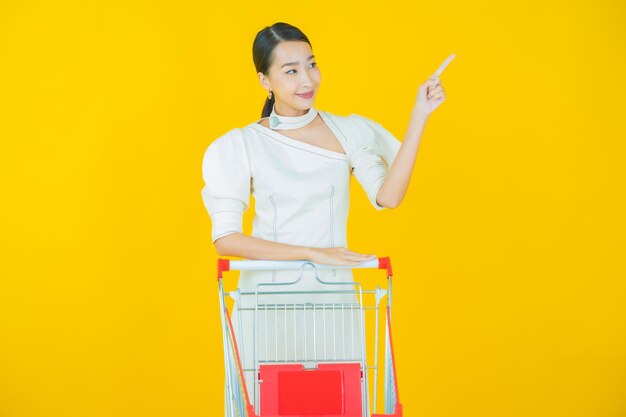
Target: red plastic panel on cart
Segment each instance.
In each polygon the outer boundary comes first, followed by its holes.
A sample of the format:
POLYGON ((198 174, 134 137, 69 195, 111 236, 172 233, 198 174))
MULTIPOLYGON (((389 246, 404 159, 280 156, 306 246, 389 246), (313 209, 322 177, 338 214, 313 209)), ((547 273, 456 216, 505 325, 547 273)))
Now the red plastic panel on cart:
POLYGON ((361 380, 361 368, 359 363, 345 363, 341 364, 320 364, 317 369, 305 370, 302 365, 260 365, 260 396, 261 416, 314 416, 337 417, 360 417, 362 413, 361 380))
POLYGON ((341 371, 308 371, 302 370, 298 371, 278 372, 278 415, 295 415, 304 413, 313 414, 343 414, 344 399, 343 394, 343 375, 341 371))

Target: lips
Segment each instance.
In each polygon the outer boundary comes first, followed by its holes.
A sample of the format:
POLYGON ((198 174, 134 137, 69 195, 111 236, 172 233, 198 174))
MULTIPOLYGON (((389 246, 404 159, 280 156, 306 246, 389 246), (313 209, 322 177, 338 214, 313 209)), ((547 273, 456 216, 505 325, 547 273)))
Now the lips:
POLYGON ((313 96, 314 92, 314 90, 309 91, 311 92, 300 94, 295 94, 303 98, 311 98, 313 96))

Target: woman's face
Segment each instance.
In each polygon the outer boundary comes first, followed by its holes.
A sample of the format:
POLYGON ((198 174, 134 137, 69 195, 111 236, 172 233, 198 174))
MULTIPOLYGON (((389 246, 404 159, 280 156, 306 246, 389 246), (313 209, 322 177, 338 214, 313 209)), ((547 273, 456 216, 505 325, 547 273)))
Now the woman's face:
POLYGON ((302 41, 282 41, 273 50, 274 57, 267 76, 259 72, 262 85, 274 94, 276 113, 287 116, 295 116, 304 114, 313 106, 319 85, 321 81, 321 74, 316 62, 309 44, 302 41), (302 96, 303 93, 312 93, 310 97, 302 96))

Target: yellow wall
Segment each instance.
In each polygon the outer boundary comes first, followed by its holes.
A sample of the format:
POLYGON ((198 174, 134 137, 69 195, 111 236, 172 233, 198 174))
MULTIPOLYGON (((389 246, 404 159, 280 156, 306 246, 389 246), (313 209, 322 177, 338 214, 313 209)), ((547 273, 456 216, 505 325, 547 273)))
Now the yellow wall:
POLYGON ((348 239, 353 250, 392 257, 395 275, 395 333, 401 393, 407 416, 521 416, 614 417, 626 415, 625 215, 626 177, 624 126, 626 10, 622 1, 532 2, 302 2, 284 1, 214 4, 207 2, 136 2, 4 1, 0 6, 0 413, 3 417, 198 416, 222 414, 222 359, 214 251, 210 242, 210 221, 201 200, 201 159, 208 144, 223 132, 259 119, 265 92, 258 84, 250 53, 256 31, 279 20, 299 26, 311 39, 323 77, 316 107, 339 114, 360 113, 377 120, 402 140, 418 87, 451 52, 457 55, 441 76, 448 98, 428 121, 407 198, 399 209, 377 212, 370 206, 360 185, 354 181, 348 239))

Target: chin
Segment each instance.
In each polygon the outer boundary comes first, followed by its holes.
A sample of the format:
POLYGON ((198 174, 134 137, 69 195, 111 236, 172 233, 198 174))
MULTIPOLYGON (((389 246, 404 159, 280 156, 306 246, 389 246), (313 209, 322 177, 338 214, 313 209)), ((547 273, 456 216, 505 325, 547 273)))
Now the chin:
POLYGON ((307 111, 312 107, 314 107, 314 102, 312 98, 311 100, 304 104, 302 103, 296 103, 298 104, 293 107, 303 111, 307 111))

